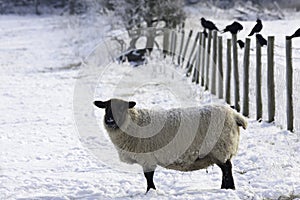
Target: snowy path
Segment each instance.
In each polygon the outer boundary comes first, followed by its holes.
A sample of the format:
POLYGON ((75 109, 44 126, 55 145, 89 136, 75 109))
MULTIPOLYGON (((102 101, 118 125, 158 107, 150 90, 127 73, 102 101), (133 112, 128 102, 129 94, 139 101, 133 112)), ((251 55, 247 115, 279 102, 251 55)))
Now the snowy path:
MULTIPOLYGON (((185 173, 158 168, 154 180, 158 188, 157 192, 152 191, 145 196, 144 194, 146 185, 142 172, 121 170, 118 162, 114 165, 97 160, 79 140, 73 116, 73 91, 78 71, 77 65, 79 61, 77 56, 84 51, 84 33, 80 32, 80 27, 72 24, 75 20, 59 17, 44 17, 40 18, 30 17, 0 16, 0 113, 0 199, 146 199, 276 199, 283 195, 300 195, 300 145, 299 136, 281 130, 271 125, 250 120, 249 130, 241 132, 241 141, 239 153, 233 160, 234 168, 234 174, 237 190, 233 191, 220 190, 221 174, 218 167, 210 167, 207 171, 203 170, 195 172, 185 173)), ((136 96, 139 100, 150 91, 155 92, 153 87, 149 86, 141 89, 136 96)), ((119 73, 131 67, 125 66, 118 70, 110 71, 112 77, 117 77, 119 73)), ((111 144, 107 140, 106 148, 111 150, 112 157, 117 155, 111 144)), ((171 106, 174 102, 165 101, 161 103, 171 106)), ((103 111, 95 111, 97 117, 102 115, 103 111)), ((156 96, 162 95, 158 89, 156 96)), ((102 80, 107 83, 112 80, 102 80)), ((202 92, 203 97, 208 96, 202 92)), ((154 105, 161 102, 153 102, 154 105)))

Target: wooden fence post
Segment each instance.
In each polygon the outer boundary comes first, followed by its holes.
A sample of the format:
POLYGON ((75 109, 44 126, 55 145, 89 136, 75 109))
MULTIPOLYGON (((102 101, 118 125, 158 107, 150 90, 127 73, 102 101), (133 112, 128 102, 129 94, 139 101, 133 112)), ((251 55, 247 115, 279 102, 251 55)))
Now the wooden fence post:
POLYGON ((199 40, 198 51, 198 55, 197 60, 198 62, 196 66, 197 67, 196 80, 196 84, 199 84, 200 80, 199 82, 200 77, 199 79, 200 75, 200 67, 201 63, 202 47, 202 33, 200 33, 199 40))
POLYGON ((197 43, 199 38, 200 32, 198 32, 196 36, 191 50, 187 63, 186 68, 189 68, 190 64, 191 66, 191 62, 192 60, 193 62, 192 57, 195 51, 197 43))
POLYGON ((225 100, 227 104, 231 105, 231 56, 232 52, 231 54, 232 41, 231 39, 227 39, 227 62, 226 69, 227 67, 226 71, 225 94, 225 100))
POLYGON ((239 113, 240 109, 240 102, 239 85, 239 80, 238 63, 238 57, 237 40, 237 34, 232 34, 232 39, 233 57, 233 63, 234 81, 234 89, 235 87, 234 94, 234 106, 235 108, 239 113))
POLYGON ((261 77, 262 75, 261 70, 262 72, 261 65, 261 46, 257 38, 256 39, 256 118, 258 121, 262 120, 262 101, 261 84, 261 77))
POLYGON ((286 108, 287 114, 287 129, 292 132, 294 131, 294 123, 293 104, 293 75, 292 56, 292 40, 286 37, 286 85, 287 103, 287 110, 286 108))
POLYGON ((174 42, 174 33, 173 35, 174 31, 172 30, 170 30, 170 42, 169 49, 169 53, 171 57, 173 56, 174 42))
POLYGON ((198 42, 198 47, 195 56, 196 61, 193 75, 193 80, 191 80, 197 84, 199 84, 199 80, 200 68, 200 62, 202 44, 202 35, 203 34, 199 33, 200 34, 198 42))
POLYGON ((198 32, 195 39, 194 43, 192 47, 188 61, 186 67, 187 69, 186 76, 190 76, 192 72, 194 66, 195 60, 196 62, 197 52, 197 47, 196 47, 198 43, 199 42, 197 42, 199 38, 200 32, 198 32), (196 49, 196 53, 194 53, 195 51, 196 49))
POLYGON ((212 33, 209 29, 208 34, 207 48, 206 53, 206 75, 205 90, 208 90, 209 88, 209 75, 210 69, 209 71, 210 65, 210 59, 211 47, 211 43, 212 33))
POLYGON ((173 40, 172 41, 173 45, 172 52, 172 62, 175 63, 174 60, 176 54, 177 42, 177 32, 173 30, 172 33, 173 31, 172 37, 173 35, 173 40))
POLYGON ((190 30, 188 38, 183 52, 182 58, 182 62, 181 63, 183 67, 183 62, 184 62, 188 47, 192 36, 193 32, 194 31, 190 30))
POLYGON ((222 36, 218 36, 218 69, 217 73, 218 77, 218 98, 223 98, 223 91, 224 87, 223 76, 224 78, 223 73, 223 41, 222 36))
POLYGON ((174 34, 174 30, 170 30, 170 35, 169 33, 170 37, 170 41, 169 50, 169 54, 172 58, 173 57, 174 51, 173 52, 174 48, 174 44, 175 46, 174 39, 175 35, 174 34))
POLYGON ((275 90, 274 71, 274 36, 269 36, 268 39, 267 47, 268 57, 268 61, 267 81, 268 99, 268 122, 273 122, 275 119, 275 90))
POLYGON ((250 55, 250 42, 251 42, 250 38, 246 38, 244 50, 244 55, 243 66, 244 70, 243 81, 244 90, 243 88, 243 109, 242 111, 244 116, 248 117, 249 115, 249 73, 250 55))
MULTIPOLYGON (((194 66, 194 63, 196 60, 197 51, 196 54, 193 56, 192 61, 189 61, 190 63, 188 68, 186 72, 186 75, 188 78, 191 74, 194 66)), ((194 80, 191 81, 194 82, 194 80)))
POLYGON ((185 31, 183 30, 181 30, 181 40, 179 49, 178 60, 177 59, 178 65, 180 65, 182 60, 183 60, 182 51, 184 43, 185 33, 185 31))
POLYGON ((163 38, 163 53, 165 58, 167 54, 168 56, 170 53, 170 40, 169 42, 170 38, 170 30, 168 29, 164 29, 163 38))
POLYGON ((204 53, 206 53, 205 48, 206 50, 206 38, 204 33, 202 33, 202 41, 203 39, 202 43, 201 60, 201 66, 200 64, 201 68, 201 86, 204 86, 205 82, 205 58, 206 54, 204 53))
POLYGON ((217 31, 215 30, 211 33, 213 33, 213 37, 212 54, 212 61, 213 61, 212 65, 211 82, 211 93, 214 95, 216 95, 216 73, 217 57, 217 31))

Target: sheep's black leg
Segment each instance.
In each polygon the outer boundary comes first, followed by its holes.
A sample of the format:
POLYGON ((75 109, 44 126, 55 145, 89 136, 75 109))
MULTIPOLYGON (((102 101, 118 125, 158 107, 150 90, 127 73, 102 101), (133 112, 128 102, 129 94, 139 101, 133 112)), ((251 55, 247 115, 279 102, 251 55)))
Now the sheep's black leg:
POLYGON ((147 183, 147 189, 146 194, 151 188, 155 190, 156 190, 156 188, 153 181, 154 171, 149 171, 151 172, 144 172, 144 176, 146 177, 147 183))
POLYGON ((227 160, 226 163, 222 164, 218 164, 219 168, 220 167, 222 171, 222 182, 221 189, 235 189, 234 180, 233 181, 232 170, 232 165, 230 160, 227 160))

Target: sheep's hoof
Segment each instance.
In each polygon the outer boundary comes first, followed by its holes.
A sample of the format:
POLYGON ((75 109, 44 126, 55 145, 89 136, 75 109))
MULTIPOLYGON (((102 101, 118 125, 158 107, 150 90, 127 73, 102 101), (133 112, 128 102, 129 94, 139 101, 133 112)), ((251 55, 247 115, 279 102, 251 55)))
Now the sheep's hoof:
POLYGON ((232 185, 231 183, 227 183, 223 185, 222 183, 221 189, 230 189, 235 190, 235 188, 234 184, 232 185))
POLYGON ((156 190, 156 188, 153 184, 153 186, 149 186, 148 185, 147 190, 145 194, 147 194, 148 193, 150 189, 156 190))
POLYGON ((222 181, 221 189, 230 189, 235 190, 234 180, 233 179, 232 174, 228 175, 223 176, 222 181))

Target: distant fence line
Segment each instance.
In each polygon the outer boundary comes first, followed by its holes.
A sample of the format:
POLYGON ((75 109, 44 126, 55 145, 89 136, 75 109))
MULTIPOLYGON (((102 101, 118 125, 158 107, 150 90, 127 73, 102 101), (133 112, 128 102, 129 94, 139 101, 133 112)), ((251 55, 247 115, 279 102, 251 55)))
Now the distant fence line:
MULTIPOLYGON (((233 105, 236 110, 249 118, 249 101, 250 53, 250 38, 245 39, 245 45, 242 58, 239 58, 236 34, 233 34, 231 39, 227 39, 226 44, 223 48, 223 37, 219 36, 217 31, 209 31, 207 36, 202 32, 198 32, 194 35, 192 30, 190 30, 187 37, 184 29, 179 30, 174 30, 164 34, 164 40, 163 48, 164 52, 169 52, 174 57, 177 53, 177 65, 186 69, 186 76, 192 76, 192 81, 208 90, 219 98, 224 100, 230 105, 233 105), (241 71, 242 75, 243 101, 240 100, 240 83, 241 71), (231 83, 233 83, 234 90, 233 94, 231 94, 231 83), (226 53, 226 59, 223 58, 223 49, 226 53), (243 64, 239 65, 238 59, 242 60, 243 64), (231 96, 235 97, 232 104, 231 96), (193 41, 192 36, 195 35, 193 41)), ((274 36, 268 36, 267 55, 267 102, 263 103, 262 94, 262 78, 262 53, 261 46, 256 38, 256 75, 255 85, 256 103, 256 119, 261 122, 263 115, 263 106, 266 106, 268 110, 266 122, 275 122, 276 103, 274 72, 275 61, 274 46, 274 36)), ((292 132, 294 131, 294 118, 293 95, 293 88, 292 41, 286 38, 286 99, 286 129, 292 132)))

